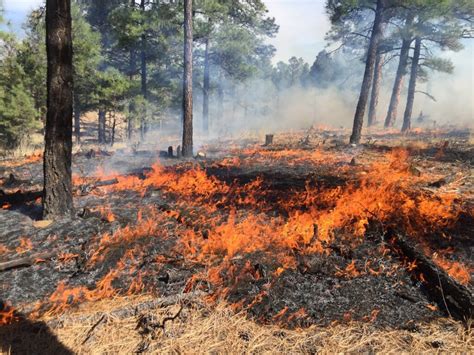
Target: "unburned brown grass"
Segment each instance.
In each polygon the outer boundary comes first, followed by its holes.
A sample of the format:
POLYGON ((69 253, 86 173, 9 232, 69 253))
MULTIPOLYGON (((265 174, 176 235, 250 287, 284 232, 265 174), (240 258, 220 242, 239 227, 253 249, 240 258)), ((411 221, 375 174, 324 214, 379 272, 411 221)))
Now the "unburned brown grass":
MULTIPOLYGON (((52 326, 52 331, 60 342, 77 354, 102 354, 133 353, 141 350, 147 353, 183 353, 187 354, 214 353, 238 354, 245 353, 271 354, 278 353, 317 353, 364 352, 395 353, 405 352, 416 353, 472 353, 474 349, 474 341, 472 329, 450 319, 441 319, 433 323, 415 325, 412 330, 386 329, 378 329, 369 323, 354 322, 347 324, 339 324, 328 327, 312 327, 305 329, 288 330, 276 325, 263 325, 251 320, 243 313, 234 314, 224 303, 214 307, 195 302, 190 305, 185 305, 177 318, 165 322, 164 329, 150 330, 149 334, 143 334, 137 326, 138 314, 122 319, 114 315, 114 310, 126 308, 133 309, 134 305, 144 301, 143 297, 103 301, 83 306, 73 313, 61 316, 59 320, 44 320, 52 326)), ((161 324, 166 317, 172 317, 177 314, 181 306, 176 304, 165 308, 152 309, 144 312, 153 323, 161 324)), ((9 349, 4 349, 4 353, 9 353, 9 349)))

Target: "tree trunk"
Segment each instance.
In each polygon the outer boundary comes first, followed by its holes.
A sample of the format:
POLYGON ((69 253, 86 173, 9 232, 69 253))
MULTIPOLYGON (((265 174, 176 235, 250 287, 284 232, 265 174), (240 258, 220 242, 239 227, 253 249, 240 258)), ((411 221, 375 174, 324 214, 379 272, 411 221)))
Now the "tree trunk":
POLYGON ((382 79, 382 73, 383 61, 384 57, 382 53, 378 51, 376 60, 375 65, 373 80, 372 89, 370 100, 368 116, 368 126, 374 126, 377 122, 377 108, 381 83, 382 79))
POLYGON ((114 112, 112 116, 112 122, 111 133, 111 137, 110 142, 111 146, 113 146, 115 142, 115 138, 116 122, 116 113, 114 112))
MULTIPOLYGON (((133 131, 134 127, 133 126, 133 121, 135 117, 136 112, 135 111, 135 104, 132 99, 129 104, 129 116, 127 122, 127 136, 128 140, 132 140, 133 131)), ((130 69, 129 78, 131 83, 133 83, 136 71, 136 52, 133 48, 130 51, 130 66, 129 71, 130 69)))
POLYGON ((364 117, 370 90, 371 84, 373 80, 375 61, 376 61, 378 45, 382 37, 383 31, 384 4, 384 0, 377 0, 376 12, 371 36, 367 56, 363 81, 361 87, 360 94, 354 118, 353 129, 350 139, 350 143, 356 144, 360 143, 364 117))
MULTIPOLYGON (((132 43, 132 47, 130 50, 129 76, 130 82, 132 82, 133 83, 135 75, 137 70, 136 65, 136 51, 133 44, 132 43)), ((127 123, 127 136, 128 140, 132 140, 133 130, 133 121, 135 114, 135 106, 132 100, 129 104, 129 115, 127 123)), ((135 8, 135 0, 131 0, 130 4, 130 8, 133 9, 135 8)))
POLYGON ((193 27, 192 0, 184 0, 184 63, 183 86, 183 130, 182 153, 183 157, 191 157, 193 154, 193 91, 192 93, 193 76, 193 27))
POLYGON ((71 7, 70 0, 46 0, 46 36, 47 58, 47 115, 45 131, 44 176, 43 218, 48 219, 54 219, 73 215, 72 181, 71 172, 72 146, 73 84, 73 79, 71 21, 71 7))
POLYGON ((408 91, 407 102, 405 111, 404 115, 404 119, 402 128, 402 132, 410 131, 411 127, 411 119, 413 108, 415 96, 416 86, 419 64, 420 55, 421 51, 421 43, 422 41, 420 37, 415 38, 415 47, 412 61, 410 79, 408 91))
MULTIPOLYGON (((141 139, 143 140, 148 129, 146 120, 147 116, 147 108, 146 106, 148 93, 147 90, 147 65, 146 50, 147 46, 146 39, 146 33, 143 33, 141 37, 141 93, 143 97, 144 101, 144 105, 142 116, 140 122, 140 127, 141 139)), ((145 12, 145 0, 141 0, 140 5, 141 12, 145 12)))
POLYGON ((222 122, 223 121, 224 111, 224 96, 225 96, 223 83, 224 79, 223 71, 224 70, 220 69, 219 80, 217 91, 218 100, 217 105, 217 116, 216 123, 218 124, 222 122))
POLYGON ((98 143, 101 144, 105 144, 106 142, 106 111, 103 109, 99 109, 98 116, 98 143))
POLYGON ((393 88, 390 102, 384 126, 387 128, 392 127, 396 121, 399 101, 404 77, 406 73, 406 68, 408 60, 410 46, 413 39, 404 39, 402 43, 402 47, 400 53, 400 57, 393 88))
POLYGON ((209 131, 209 102, 210 80, 210 72, 209 49, 209 38, 205 38, 205 47, 204 70, 203 93, 203 130, 206 135, 209 131))

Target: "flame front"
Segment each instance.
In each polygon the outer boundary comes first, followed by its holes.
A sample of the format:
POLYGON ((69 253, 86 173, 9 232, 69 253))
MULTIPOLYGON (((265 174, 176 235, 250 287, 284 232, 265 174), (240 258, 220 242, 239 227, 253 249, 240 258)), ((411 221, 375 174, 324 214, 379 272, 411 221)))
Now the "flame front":
MULTIPOLYGON (((195 287, 202 278, 214 285, 214 299, 228 294, 233 282, 243 278, 259 279, 263 275, 247 262, 239 266, 234 261, 256 252, 264 263, 270 265, 272 277, 278 278, 285 270, 297 267, 297 255, 326 254, 332 253, 329 247, 336 237, 345 239, 351 245, 361 244, 370 226, 375 227, 381 235, 389 228, 402 226, 405 233, 423 243, 424 237, 435 231, 443 230, 453 225, 461 211, 455 195, 424 192, 416 187, 426 182, 428 178, 413 174, 408 152, 396 149, 377 162, 355 167, 339 163, 348 160, 348 155, 317 151, 290 150, 286 151, 267 151, 251 148, 236 158, 226 158, 212 165, 221 169, 248 168, 256 164, 311 169, 319 169, 323 166, 331 167, 331 174, 344 182, 333 187, 309 178, 303 188, 274 189, 264 176, 257 176, 247 183, 227 182, 208 173, 205 168, 195 164, 167 167, 157 164, 142 178, 132 176, 108 175, 107 179, 116 178, 119 183, 99 188, 106 193, 119 193, 123 191, 134 191, 142 198, 157 190, 168 201, 173 201, 172 205, 160 209, 151 205, 138 210, 136 223, 99 236, 99 246, 88 261, 89 267, 101 261, 118 246, 132 246, 117 263, 116 268, 110 272, 91 289, 84 287, 68 287, 62 282, 50 297, 51 313, 63 312, 69 305, 82 301, 114 296, 120 291, 113 288, 113 281, 122 273, 134 275, 133 280, 123 292, 130 294, 144 292, 143 275, 136 266, 145 253, 133 242, 150 238, 167 239, 170 234, 164 228, 174 228, 173 234, 179 238, 170 252, 185 256, 185 261, 198 263, 205 266, 205 271, 194 275, 187 283, 186 290, 195 287)), ((336 272, 339 277, 354 278, 367 273, 378 275, 389 270, 374 270, 367 261, 364 271, 353 262, 336 272)), ((435 261, 461 282, 470 282, 470 269, 459 263, 450 263, 440 258, 435 261)), ((118 219, 108 204, 98 210, 109 223, 118 219)), ((305 317, 303 309, 288 317, 305 317)), ((284 309, 276 317, 282 317, 288 311, 284 309)))

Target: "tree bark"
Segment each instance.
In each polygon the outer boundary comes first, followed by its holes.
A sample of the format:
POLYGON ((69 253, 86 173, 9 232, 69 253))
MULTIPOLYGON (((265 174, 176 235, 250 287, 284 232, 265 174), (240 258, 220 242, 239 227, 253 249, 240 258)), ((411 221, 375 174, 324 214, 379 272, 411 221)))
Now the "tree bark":
POLYGON ((106 111, 103 109, 99 109, 98 116, 98 140, 99 144, 105 144, 106 142, 106 111))
POLYGON ((396 121, 399 101, 404 77, 406 73, 406 69, 409 55, 409 51, 412 39, 403 39, 402 46, 400 52, 400 57, 393 88, 390 102, 384 126, 387 128, 392 127, 396 121))
POLYGON ((405 30, 407 33, 403 38, 399 61, 389 106, 384 125, 386 129, 393 126, 397 118, 398 107, 400 99, 401 90, 403 85, 404 78, 406 74, 406 70, 409 56, 409 52, 411 44, 413 40, 411 33, 411 27, 413 23, 414 17, 414 13, 410 11, 405 22, 405 30))
POLYGON ((415 96, 416 86, 419 64, 421 49, 421 43, 422 41, 420 37, 415 38, 415 45, 413 57, 412 61, 410 79, 408 91, 407 101, 402 129, 402 132, 408 132, 411 128, 411 120, 414 102, 415 96))
MULTIPOLYGON (((140 122, 140 127, 141 139, 143 140, 147 131, 148 131, 147 123, 146 119, 147 115, 147 109, 146 104, 148 96, 147 87, 147 63, 146 50, 147 46, 146 37, 146 33, 141 34, 141 51, 140 55, 141 59, 141 93, 143 97, 144 101, 144 107, 142 115, 140 122)), ((140 8, 143 13, 145 12, 145 0, 141 0, 140 4, 140 8)))
MULTIPOLYGON (((135 106, 132 100, 129 104, 129 115, 127 123, 127 136, 128 140, 132 140, 133 130, 133 121, 135 114, 135 106)), ((132 47, 130 50, 129 76, 130 82, 133 82, 134 80, 137 69, 136 66, 136 51, 132 43, 132 47)), ((130 4, 130 8, 133 9, 135 8, 135 0, 131 0, 130 4)))
POLYGON ((219 80, 217 91, 218 100, 217 105, 217 117, 216 122, 217 124, 223 121, 224 111, 224 97, 225 95, 223 83, 224 79, 223 69, 220 69, 219 80))
POLYGON ((116 122, 116 113, 114 112, 112 116, 112 122, 111 133, 111 137, 110 142, 111 146, 113 146, 115 142, 115 138, 116 122))
POLYGON ((209 38, 205 38, 205 46, 204 69, 203 93, 203 130, 206 135, 209 131, 209 103, 210 81, 210 72, 209 49, 209 38))
POLYGON ((71 23, 71 5, 70 0, 46 0, 46 36, 47 58, 47 115, 45 131, 44 170, 44 184, 43 215, 44 219, 56 219, 62 217, 72 217, 74 210, 73 205, 71 168, 72 148, 73 88, 73 73, 72 56, 73 58, 71 23))
POLYGON ((377 109, 379 97, 380 87, 382 79, 382 71, 384 55, 379 50, 377 54, 375 65, 370 101, 369 107, 368 118, 368 126, 374 126, 377 122, 377 109))
POLYGON ((360 143, 364 117, 370 90, 371 84, 373 80, 374 70, 378 46, 383 34, 384 0, 377 0, 376 12, 371 36, 367 56, 363 81, 361 87, 360 94, 354 118, 352 134, 350 138, 350 143, 356 144, 360 143))
POLYGON ((183 130, 182 153, 184 157, 191 157, 193 154, 193 94, 192 90, 193 82, 193 33, 193 23, 192 0, 184 0, 184 63, 183 86, 183 130))

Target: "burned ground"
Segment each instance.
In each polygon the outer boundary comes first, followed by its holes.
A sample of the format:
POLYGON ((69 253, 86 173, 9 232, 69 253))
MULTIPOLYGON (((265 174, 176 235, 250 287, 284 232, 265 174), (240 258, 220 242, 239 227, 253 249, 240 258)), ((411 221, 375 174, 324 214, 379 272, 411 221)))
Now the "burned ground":
MULTIPOLYGON (((274 146, 262 147, 255 142, 214 144, 206 148, 207 157, 190 161, 165 159, 157 166, 159 152, 76 154, 74 163, 77 218, 48 225, 36 221, 40 212, 39 200, 18 204, 5 204, 0 213, 2 263, 33 255, 33 262, 2 269, 0 298, 31 318, 59 315, 81 304, 115 296, 145 293, 160 297, 200 291, 211 304, 223 299, 235 310, 245 310, 251 318, 263 323, 277 323, 285 327, 305 327, 315 324, 323 326, 359 321, 400 329, 415 329, 416 324, 447 316, 449 311, 426 292, 423 277, 409 260, 403 260, 385 237, 390 229, 406 235, 444 270, 472 293, 473 247, 472 150, 465 135, 441 135, 436 143, 425 144, 422 137, 415 137, 405 150, 395 147, 397 137, 379 137, 377 142, 360 147, 348 147, 339 143, 347 138, 336 133, 312 132, 307 137, 298 134, 276 137, 274 146)), ((3 165, 1 173, 5 176, 2 187, 5 193, 38 190, 41 182, 41 162, 3 165)))

